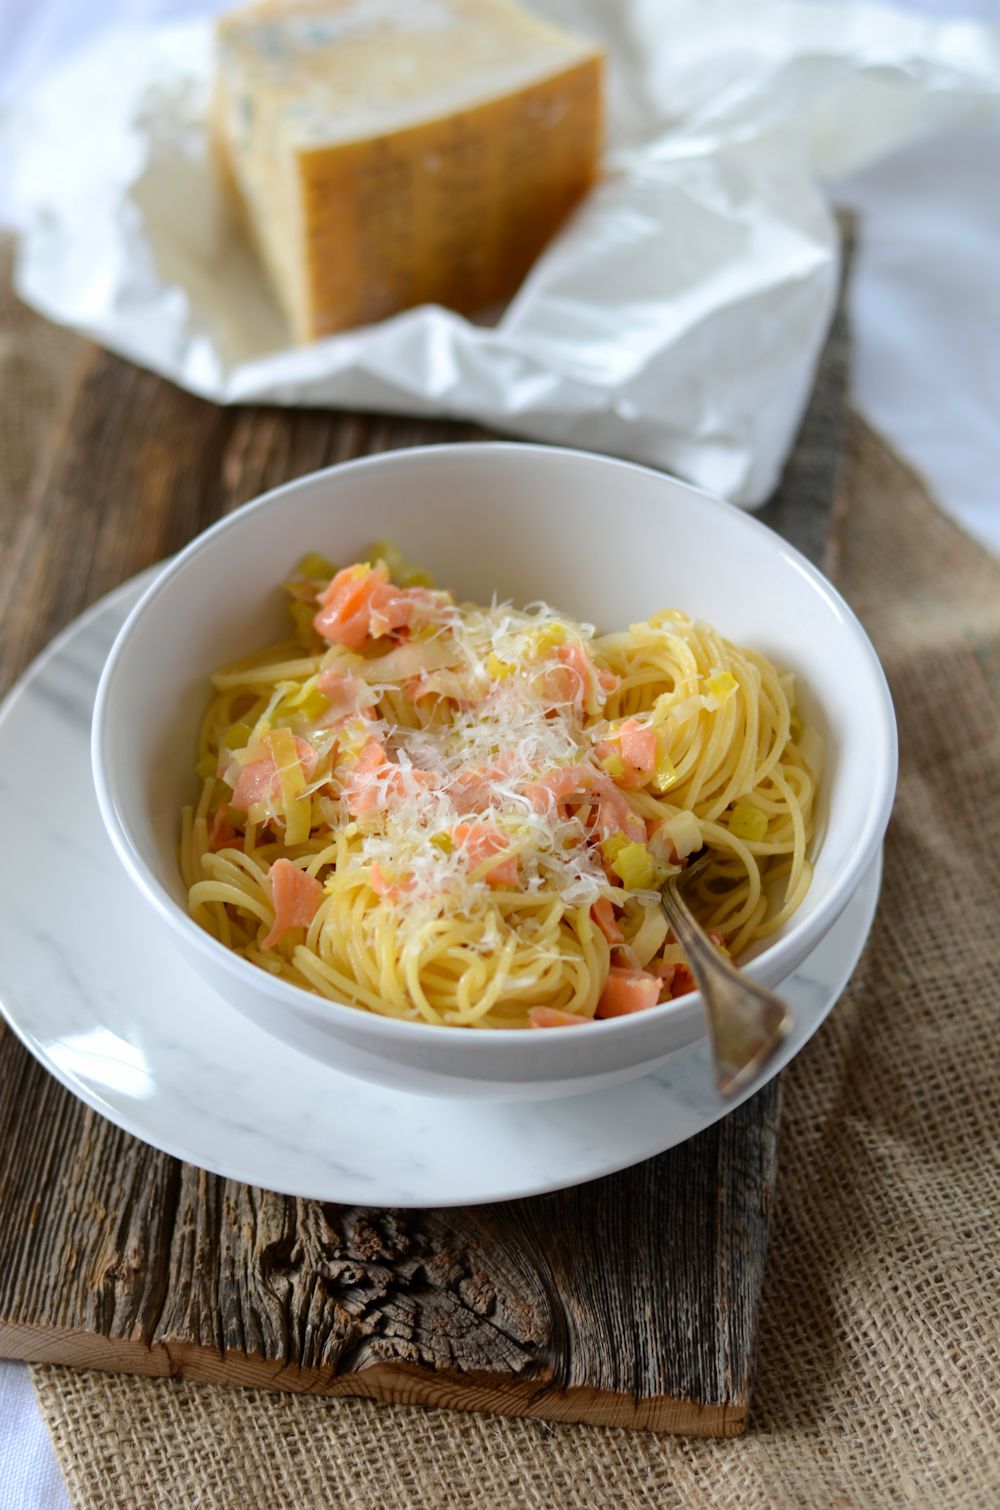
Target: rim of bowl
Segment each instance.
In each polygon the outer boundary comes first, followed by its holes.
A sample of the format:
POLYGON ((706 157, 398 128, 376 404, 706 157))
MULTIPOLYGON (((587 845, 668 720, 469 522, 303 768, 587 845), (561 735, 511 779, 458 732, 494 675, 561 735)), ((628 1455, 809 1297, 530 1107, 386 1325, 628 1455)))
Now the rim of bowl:
MULTIPOLYGON (((104 666, 96 692, 91 731, 92 774, 102 820, 116 852, 130 876, 164 921, 195 949, 258 992, 265 982, 276 1003, 283 1003, 327 1022, 341 1020, 344 1026, 364 1027, 376 1036, 417 1035, 485 1045, 508 1042, 512 1030, 475 1033, 465 1027, 394 1018, 326 998, 263 972, 199 927, 152 874, 119 809, 105 755, 107 712, 112 686, 128 647, 132 631, 149 607, 191 561, 219 537, 237 528, 246 515, 278 507, 287 495, 320 480, 364 469, 401 467, 430 454, 438 460, 510 452, 548 458, 565 456, 595 466, 639 472, 686 494, 698 507, 722 515, 731 525, 767 539, 772 548, 807 579, 859 643, 870 670, 883 713, 875 738, 872 797, 848 859, 814 917, 789 924, 788 931, 754 958, 781 972, 785 959, 809 952, 835 921, 881 846, 894 799, 898 764, 897 730, 891 695, 881 663, 862 624, 836 588, 804 555, 751 513, 662 471, 620 458, 575 448, 514 441, 489 441, 418 445, 359 457, 302 475, 254 498, 199 533, 164 566, 133 607, 116 636, 104 666)), ((588 1023, 588 1034, 640 1032, 655 1016, 647 1012, 588 1023)), ((656 1019, 690 1010, 697 991, 658 1005, 656 1019)), ((563 1041, 563 1034, 539 1034, 538 1044, 563 1041)))

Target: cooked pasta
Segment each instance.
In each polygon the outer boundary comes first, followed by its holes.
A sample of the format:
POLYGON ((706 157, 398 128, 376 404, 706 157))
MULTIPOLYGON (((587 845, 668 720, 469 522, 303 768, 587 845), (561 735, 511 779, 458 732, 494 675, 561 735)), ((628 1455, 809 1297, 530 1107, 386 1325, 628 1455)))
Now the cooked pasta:
POLYGON ((604 636, 546 606, 459 605, 381 545, 367 562, 337 571, 320 556, 307 556, 290 583, 292 637, 217 672, 198 747, 199 800, 182 815, 181 865, 194 920, 253 964, 312 992, 392 1017, 453 1026, 509 1028, 569 1025, 643 1009, 692 989, 692 977, 658 904, 658 888, 706 847, 711 860, 689 887, 689 901, 718 944, 736 957, 783 926, 810 884, 809 849, 822 744, 796 714, 794 678, 675 609, 604 636))

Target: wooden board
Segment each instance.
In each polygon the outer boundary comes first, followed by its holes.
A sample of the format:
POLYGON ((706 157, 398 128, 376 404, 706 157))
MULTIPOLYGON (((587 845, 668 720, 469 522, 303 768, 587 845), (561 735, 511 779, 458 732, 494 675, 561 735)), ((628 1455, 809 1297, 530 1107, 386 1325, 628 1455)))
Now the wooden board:
MULTIPOLYGON (((0 1031, 0 1356, 236 1384, 248 1384, 717 1436, 737 1435, 746 1425, 776 1157, 780 1094, 777 1081, 705 1135, 625 1173, 552 1196, 458 1212, 376 1211, 297 1200, 223 1180, 161 1154, 104 1121, 54 1082, 8 1032, 0 1031)), ((366 451, 478 434, 468 427, 314 412, 216 408, 94 348, 85 350, 63 419, 53 424, 51 455, 6 556, 0 675, 5 688, 53 633, 115 584, 175 550, 218 515, 287 478, 366 451)), ((771 512, 817 556, 828 539, 844 368, 842 327, 837 327, 798 451, 771 512)))
POLYGON ((235 1184, 164 1156, 112 1126, 64 1092, 8 1035, 0 1044, 0 1142, 7 1160, 0 1202, 0 1354, 15 1357, 243 1385, 331 1393, 725 1436, 744 1427, 776 1154, 778 1095, 769 1091, 700 1138, 626 1173, 557 1195, 457 1212, 375 1211, 298 1200, 235 1184))

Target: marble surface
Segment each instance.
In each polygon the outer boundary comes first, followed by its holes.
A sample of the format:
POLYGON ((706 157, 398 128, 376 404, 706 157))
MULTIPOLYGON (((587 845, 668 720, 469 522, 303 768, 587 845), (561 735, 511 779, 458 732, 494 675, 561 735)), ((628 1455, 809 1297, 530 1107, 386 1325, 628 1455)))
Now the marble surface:
MULTIPOLYGON (((189 969, 128 878, 104 833, 90 783, 89 718, 98 677, 113 637, 146 580, 125 585, 79 620, 50 646, 0 710, 0 821, 20 865, 0 870, 0 1004, 13 1030, 58 1079, 110 1120, 167 1152, 240 1181, 327 1201, 405 1206, 467 1204, 513 1198, 567 1186, 623 1168, 685 1140, 732 1109, 715 1094, 705 1041, 672 1056, 654 1075, 569 1100, 513 1105, 436 1100, 391 1092, 330 1070, 251 1025, 189 969), (25 802, 28 792, 56 793, 56 800, 25 802)), ((784 985, 797 1022, 775 1072, 818 1028, 853 969, 870 927, 880 883, 876 865, 824 941, 784 985)))

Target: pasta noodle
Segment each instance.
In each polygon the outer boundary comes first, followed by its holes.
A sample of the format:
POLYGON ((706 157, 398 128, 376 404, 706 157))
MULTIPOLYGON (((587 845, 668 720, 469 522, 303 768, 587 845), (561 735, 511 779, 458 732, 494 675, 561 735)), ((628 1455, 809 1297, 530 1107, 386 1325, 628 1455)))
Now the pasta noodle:
POLYGON ((544 606, 458 605, 382 545, 367 562, 337 572, 325 559, 307 556, 288 585, 295 636, 218 671, 198 742, 199 799, 183 815, 180 861, 192 915, 202 927, 257 966, 312 992, 399 1019, 472 1027, 559 1026, 638 1010, 691 989, 691 976, 658 905, 658 887, 706 846, 711 859, 686 893, 699 919, 734 957, 783 926, 811 884, 809 853, 821 744, 796 714, 794 679, 675 609, 605 636, 544 606))

